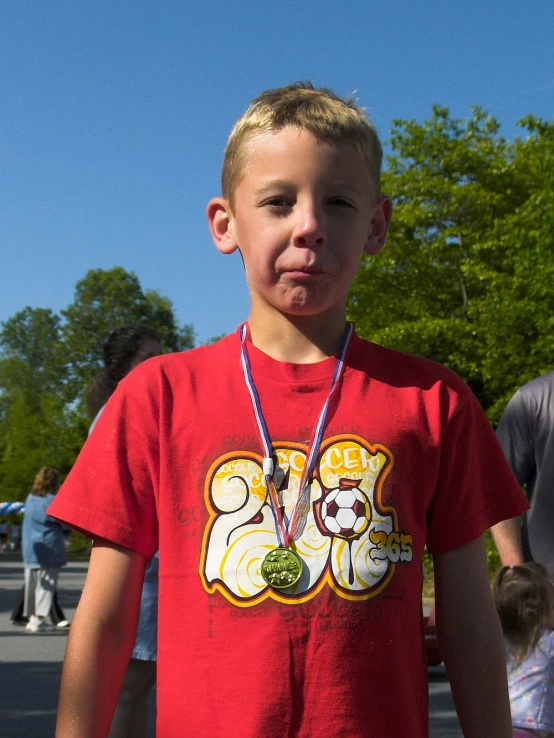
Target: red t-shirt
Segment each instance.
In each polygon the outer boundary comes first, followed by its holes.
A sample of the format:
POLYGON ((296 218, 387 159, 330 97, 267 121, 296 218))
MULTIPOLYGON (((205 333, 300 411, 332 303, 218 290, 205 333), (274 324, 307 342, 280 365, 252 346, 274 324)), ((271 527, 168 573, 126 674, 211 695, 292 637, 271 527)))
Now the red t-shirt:
MULTIPOLYGON (((149 556, 160 550, 157 737, 164 738, 239 736, 243 738, 320 738, 324 736, 419 738, 428 735, 427 676, 421 613, 422 555, 425 544, 436 554, 470 543, 498 520, 519 515, 528 507, 487 420, 467 386, 453 373, 435 363, 370 344, 354 335, 348 350, 339 401, 329 414, 311 488, 311 500, 300 520, 297 550, 305 564, 303 577, 291 590, 272 590, 260 576, 261 560, 278 542, 262 476, 263 452, 240 362, 240 338, 236 333, 211 346, 148 360, 119 384, 49 512, 73 526, 149 556)), ((307 366, 277 362, 248 343, 252 372, 278 462, 275 480, 287 517, 295 502, 308 444, 331 383, 335 358, 307 366)))

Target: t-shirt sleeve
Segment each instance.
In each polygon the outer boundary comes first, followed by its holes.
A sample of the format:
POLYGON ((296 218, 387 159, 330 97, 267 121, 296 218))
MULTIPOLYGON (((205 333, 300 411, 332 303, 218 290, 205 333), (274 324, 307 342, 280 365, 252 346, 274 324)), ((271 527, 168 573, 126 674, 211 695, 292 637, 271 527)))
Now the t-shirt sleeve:
POLYGON ((510 466, 520 484, 525 484, 532 479, 535 473, 534 455, 532 446, 533 430, 531 426, 531 417, 520 389, 511 399, 504 412, 497 428, 497 436, 510 466))
POLYGON ((159 406, 149 385, 149 375, 139 371, 140 367, 120 383, 108 402, 93 431, 85 443, 71 471, 48 511, 50 515, 93 538, 101 537, 151 558, 158 548, 159 434, 159 406))
POLYGON ((440 553, 460 547, 478 538, 488 528, 502 520, 515 517, 525 512, 529 505, 507 462, 493 429, 473 394, 469 391, 447 423, 442 439, 440 453, 440 462, 433 501, 428 512, 427 527, 427 547, 432 554, 440 553))

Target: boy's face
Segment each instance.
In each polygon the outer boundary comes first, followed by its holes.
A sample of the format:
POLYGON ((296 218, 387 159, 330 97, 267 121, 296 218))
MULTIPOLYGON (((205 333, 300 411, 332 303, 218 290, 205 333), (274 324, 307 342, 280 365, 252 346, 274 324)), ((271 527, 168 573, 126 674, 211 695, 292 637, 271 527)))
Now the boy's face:
POLYGON ((221 198, 213 199, 207 209, 215 244, 224 254, 239 249, 243 259, 252 302, 252 311, 265 312, 273 310, 290 315, 314 315, 330 310, 344 311, 348 290, 357 270, 363 252, 377 254, 384 244, 391 213, 389 198, 376 199, 371 190, 363 158, 349 145, 325 141, 290 125, 278 131, 257 134, 244 144, 248 147, 243 177, 236 188, 233 209, 221 198))

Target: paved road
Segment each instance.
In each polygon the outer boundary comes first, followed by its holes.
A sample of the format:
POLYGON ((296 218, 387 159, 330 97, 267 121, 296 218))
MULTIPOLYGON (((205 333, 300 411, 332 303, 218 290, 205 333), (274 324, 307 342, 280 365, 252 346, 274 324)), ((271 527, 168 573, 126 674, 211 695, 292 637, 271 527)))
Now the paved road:
MULTIPOLYGON (((22 627, 11 625, 9 618, 14 603, 23 581, 23 566, 14 555, 0 553, 0 735, 4 738, 50 738, 54 735, 55 717, 61 670, 68 632, 54 630, 43 634, 28 633, 22 627)), ((463 738, 453 707, 447 678, 442 666, 429 669, 430 715, 430 738, 463 738)), ((86 562, 70 562, 61 572, 59 583, 59 599, 67 617, 71 619, 79 598, 86 573, 86 562)), ((153 704, 151 704, 149 733, 148 738, 153 738, 153 704)))

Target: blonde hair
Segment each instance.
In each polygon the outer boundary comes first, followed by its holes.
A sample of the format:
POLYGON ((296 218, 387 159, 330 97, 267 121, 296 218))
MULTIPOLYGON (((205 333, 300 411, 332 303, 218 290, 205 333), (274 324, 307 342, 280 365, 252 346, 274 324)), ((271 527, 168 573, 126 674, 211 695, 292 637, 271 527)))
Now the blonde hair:
POLYGON ((43 497, 49 494, 55 494, 58 490, 61 484, 61 475, 56 469, 49 467, 42 467, 35 477, 32 488, 31 493, 37 496, 43 497))
POLYGON ((286 126, 293 126, 321 138, 337 143, 350 144, 364 159, 372 192, 376 198, 380 195, 380 173, 382 161, 382 148, 376 130, 361 107, 350 97, 342 98, 327 88, 316 88, 309 82, 298 82, 288 86, 266 91, 253 100, 247 110, 235 123, 226 146, 222 171, 222 193, 232 209, 234 202, 234 195, 245 168, 245 145, 250 138, 258 133, 280 130, 286 126))
POLYGON ((511 566, 504 566, 497 572, 493 586, 493 596, 510 656, 514 659, 516 665, 521 663, 526 657, 531 649, 535 647, 549 621, 554 601, 553 589, 546 570, 542 565, 536 562, 511 566))

